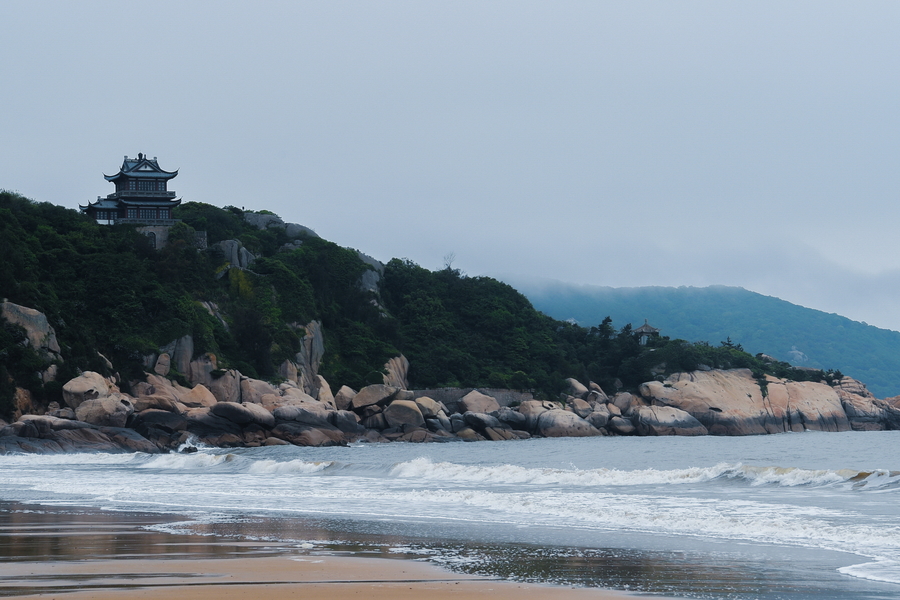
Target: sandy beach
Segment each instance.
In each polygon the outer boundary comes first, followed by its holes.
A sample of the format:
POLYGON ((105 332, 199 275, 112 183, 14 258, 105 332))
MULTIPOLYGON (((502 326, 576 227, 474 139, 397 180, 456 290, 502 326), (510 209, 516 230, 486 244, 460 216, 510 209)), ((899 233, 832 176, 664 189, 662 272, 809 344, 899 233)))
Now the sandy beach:
POLYGON ((224 600, 262 596, 270 600, 293 599, 389 598, 399 600, 418 598, 511 598, 537 600, 554 598, 589 599, 611 599, 627 597, 625 593, 589 588, 571 588, 518 583, 449 572, 427 563, 413 560, 312 554, 289 544, 225 540, 211 536, 191 536, 150 531, 144 527, 171 519, 150 514, 122 513, 4 503, 0 518, 0 597, 82 600, 127 599, 161 599, 224 600))

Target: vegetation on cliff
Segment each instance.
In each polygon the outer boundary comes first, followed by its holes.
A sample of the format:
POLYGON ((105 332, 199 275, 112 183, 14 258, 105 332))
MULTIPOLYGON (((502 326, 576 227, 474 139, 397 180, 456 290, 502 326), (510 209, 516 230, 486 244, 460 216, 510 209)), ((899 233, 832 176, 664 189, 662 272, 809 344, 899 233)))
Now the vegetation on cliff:
POLYGON ((192 335, 195 354, 214 352, 220 368, 234 368, 251 377, 275 379, 279 363, 299 352, 304 323, 319 319, 325 333, 325 356, 320 373, 334 386, 347 385, 357 388, 380 380, 386 360, 402 352, 409 358, 411 387, 466 386, 507 387, 554 395, 563 389, 566 376, 595 381, 609 391, 628 388, 665 373, 700 367, 749 367, 758 376, 766 372, 794 378, 823 377, 751 356, 729 342, 717 347, 661 337, 642 347, 628 325, 617 331, 609 319, 590 329, 559 321, 540 313, 512 287, 487 277, 468 277, 450 267, 434 272, 397 258, 387 264, 377 293, 360 285, 361 277, 372 269, 356 252, 302 232, 292 238, 284 228, 260 228, 249 223, 241 209, 192 203, 181 205, 176 216, 184 221, 170 228, 168 244, 158 251, 132 225, 101 226, 74 210, 32 201, 14 193, 0 191, 0 294, 11 302, 43 311, 56 331, 63 352, 56 381, 44 385, 37 375, 48 360, 23 347, 21 330, 7 323, 0 333, 0 414, 8 415, 15 386, 27 388, 41 401, 58 400, 60 384, 83 369, 110 374, 106 356, 126 381, 141 376, 144 357, 181 336, 192 335), (256 256, 249 269, 230 265, 215 243, 235 239, 256 256), (209 250, 196 250, 195 231, 207 231, 209 250))

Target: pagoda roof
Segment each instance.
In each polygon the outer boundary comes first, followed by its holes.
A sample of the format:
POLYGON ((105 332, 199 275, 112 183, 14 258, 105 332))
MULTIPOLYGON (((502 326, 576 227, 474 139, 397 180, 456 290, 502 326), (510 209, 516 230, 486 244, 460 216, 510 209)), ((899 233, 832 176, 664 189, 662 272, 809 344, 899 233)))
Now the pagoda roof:
POLYGON ((89 208, 104 209, 113 209, 118 208, 118 201, 115 199, 98 197, 98 199, 94 202, 89 202, 89 204, 83 206, 79 204, 79 208, 83 211, 89 208))
POLYGON ((650 326, 647 319, 645 319, 645 323, 641 326, 633 330, 633 333, 642 334, 652 334, 659 333, 660 329, 650 326))
POLYGON ((103 175, 107 181, 113 182, 123 177, 147 179, 171 179, 178 175, 178 170, 171 172, 166 171, 160 168, 156 156, 152 159, 140 153, 137 158, 130 158, 126 155, 118 173, 114 175, 103 175))

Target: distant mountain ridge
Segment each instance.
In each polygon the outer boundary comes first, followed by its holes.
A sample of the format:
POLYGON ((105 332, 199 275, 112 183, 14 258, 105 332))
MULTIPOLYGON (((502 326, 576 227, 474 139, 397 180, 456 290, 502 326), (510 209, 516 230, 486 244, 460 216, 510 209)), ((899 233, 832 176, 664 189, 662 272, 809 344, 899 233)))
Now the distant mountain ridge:
POLYGON ((863 381, 876 396, 883 398, 900 395, 900 332, 878 328, 837 315, 804 307, 737 287, 720 286, 702 287, 652 287, 618 288, 517 280, 507 277, 506 281, 528 297, 537 309, 556 319, 573 319, 583 326, 597 325, 608 315, 619 329, 630 322, 637 328, 646 319, 664 335, 691 341, 707 341, 715 346, 728 338, 752 354, 765 353, 795 365, 826 369, 832 368, 863 381))

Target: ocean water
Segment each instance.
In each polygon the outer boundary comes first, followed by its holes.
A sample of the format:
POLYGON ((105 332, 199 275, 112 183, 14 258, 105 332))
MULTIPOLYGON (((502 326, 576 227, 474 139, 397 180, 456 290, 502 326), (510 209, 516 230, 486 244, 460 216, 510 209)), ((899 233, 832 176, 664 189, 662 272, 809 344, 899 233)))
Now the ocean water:
POLYGON ((202 449, 194 454, 142 455, 75 454, 54 456, 0 455, 0 500, 185 516, 179 521, 150 526, 160 531, 286 542, 311 553, 380 553, 431 561, 453 570, 563 585, 596 586, 685 598, 770 599, 833 598, 900 598, 900 432, 808 433, 751 437, 650 438, 620 437, 436 444, 364 444, 335 448, 276 447, 249 449, 202 449))

